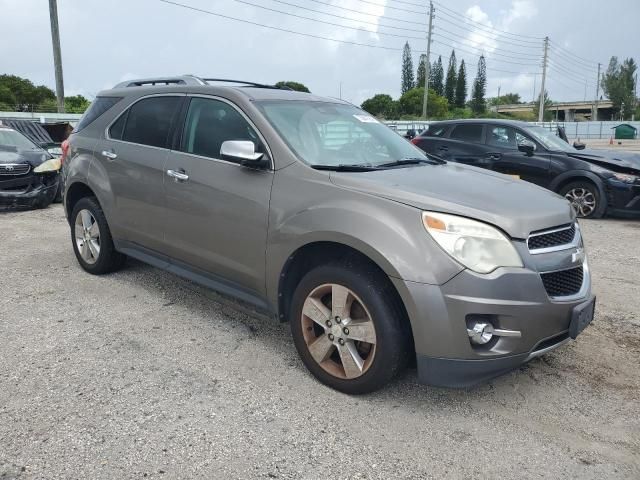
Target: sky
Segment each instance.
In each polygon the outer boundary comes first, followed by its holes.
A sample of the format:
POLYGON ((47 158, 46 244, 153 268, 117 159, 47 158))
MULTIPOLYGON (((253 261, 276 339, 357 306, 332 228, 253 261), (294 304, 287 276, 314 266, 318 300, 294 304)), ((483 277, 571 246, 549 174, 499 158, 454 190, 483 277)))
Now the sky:
MULTIPOLYGON (((191 73, 202 76, 238 79, 266 83, 288 80, 303 82, 315 94, 343 98, 356 104, 380 92, 399 98, 402 48, 406 40, 412 46, 415 67, 427 44, 428 2, 421 0, 177 0, 174 2, 218 14, 214 15, 155 0, 58 0, 58 8, 66 95, 82 94, 89 98, 125 79, 191 73), (323 37, 350 43, 342 43, 316 37, 323 37)), ((552 100, 579 100, 595 98, 598 61, 605 70, 611 56, 638 58, 640 41, 640 0, 486 0, 439 0, 434 3, 432 61, 441 55, 446 69, 451 50, 455 48, 458 61, 466 60, 469 90, 476 73, 479 55, 485 53, 487 65, 487 97, 513 92, 528 101, 540 90, 544 36, 550 37, 548 77, 546 87, 552 100)), ((13 74, 53 88, 55 84, 47 0, 0 0, 0 73, 13 74)))

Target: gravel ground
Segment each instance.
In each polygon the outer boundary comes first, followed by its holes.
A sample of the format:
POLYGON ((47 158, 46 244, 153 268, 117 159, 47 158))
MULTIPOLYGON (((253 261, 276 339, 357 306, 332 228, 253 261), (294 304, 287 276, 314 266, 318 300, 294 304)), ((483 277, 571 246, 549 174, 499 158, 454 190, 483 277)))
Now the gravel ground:
POLYGON ((101 277, 85 274, 75 262, 61 206, 39 211, 0 213, 0 337, 2 341, 0 377, 0 478, 310 478, 568 478, 597 479, 640 478, 640 249, 640 222, 615 220, 582 222, 599 300, 595 321, 578 340, 488 384, 469 390, 438 389, 418 384, 412 370, 383 391, 363 397, 350 397, 321 386, 309 375, 297 357, 286 326, 251 315, 216 294, 167 273, 131 260, 122 272, 101 277))

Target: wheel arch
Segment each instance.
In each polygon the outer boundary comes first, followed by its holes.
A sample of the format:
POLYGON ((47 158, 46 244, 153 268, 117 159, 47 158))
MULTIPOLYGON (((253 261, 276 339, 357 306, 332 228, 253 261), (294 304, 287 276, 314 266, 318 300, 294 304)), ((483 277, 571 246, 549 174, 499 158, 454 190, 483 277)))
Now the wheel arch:
POLYGON ((91 187, 85 183, 80 181, 77 181, 68 186, 65 193, 64 200, 65 213, 69 222, 72 222, 71 215, 75 206, 80 199, 87 197, 96 197, 96 201, 100 203, 91 187))
POLYGON ((283 322, 289 321, 287 317, 293 293, 303 276, 313 268, 331 261, 344 261, 346 265, 372 268, 388 285, 402 307, 406 321, 408 322, 408 315, 400 294, 389 278, 389 270, 395 272, 394 267, 390 264, 383 266, 379 264, 380 258, 376 261, 360 249, 348 244, 332 241, 314 241, 299 247, 288 257, 281 270, 278 283, 277 306, 278 319, 283 322))
POLYGON ((584 170, 576 170, 563 173, 555 178, 549 188, 558 194, 562 188, 570 183, 577 181, 587 181, 595 185, 598 189, 602 198, 606 198, 606 192, 602 180, 595 173, 584 170))

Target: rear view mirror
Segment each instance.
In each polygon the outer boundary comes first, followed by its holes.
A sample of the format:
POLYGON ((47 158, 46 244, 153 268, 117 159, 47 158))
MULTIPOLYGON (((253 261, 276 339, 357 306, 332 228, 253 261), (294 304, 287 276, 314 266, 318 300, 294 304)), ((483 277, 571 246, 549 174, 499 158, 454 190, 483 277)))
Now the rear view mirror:
POLYGON ((222 143, 220 151, 221 158, 224 159, 239 162, 241 165, 253 168, 265 168, 269 166, 269 160, 265 159, 263 153, 255 152, 255 145, 252 141, 238 140, 229 140, 222 143))
POLYGON ((586 146, 584 143, 578 142, 577 141, 573 143, 573 147, 577 150, 584 150, 586 146))
POLYGON ((536 149, 536 148, 535 144, 530 141, 525 140, 518 144, 518 149, 519 151, 524 153, 529 156, 533 155, 536 149))

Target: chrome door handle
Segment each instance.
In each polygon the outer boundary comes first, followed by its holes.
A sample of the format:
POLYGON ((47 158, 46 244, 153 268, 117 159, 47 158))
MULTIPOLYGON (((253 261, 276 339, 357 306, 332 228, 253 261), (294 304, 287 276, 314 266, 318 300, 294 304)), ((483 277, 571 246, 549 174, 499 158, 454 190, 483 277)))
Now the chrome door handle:
POLYGON ((116 153, 112 151, 111 151, 106 150, 102 151, 102 156, 103 156, 109 159, 113 160, 117 158, 117 154, 116 153))
POLYGON ((181 181, 185 181, 189 179, 189 176, 185 173, 170 169, 166 171, 167 175, 176 179, 177 180, 181 181))

